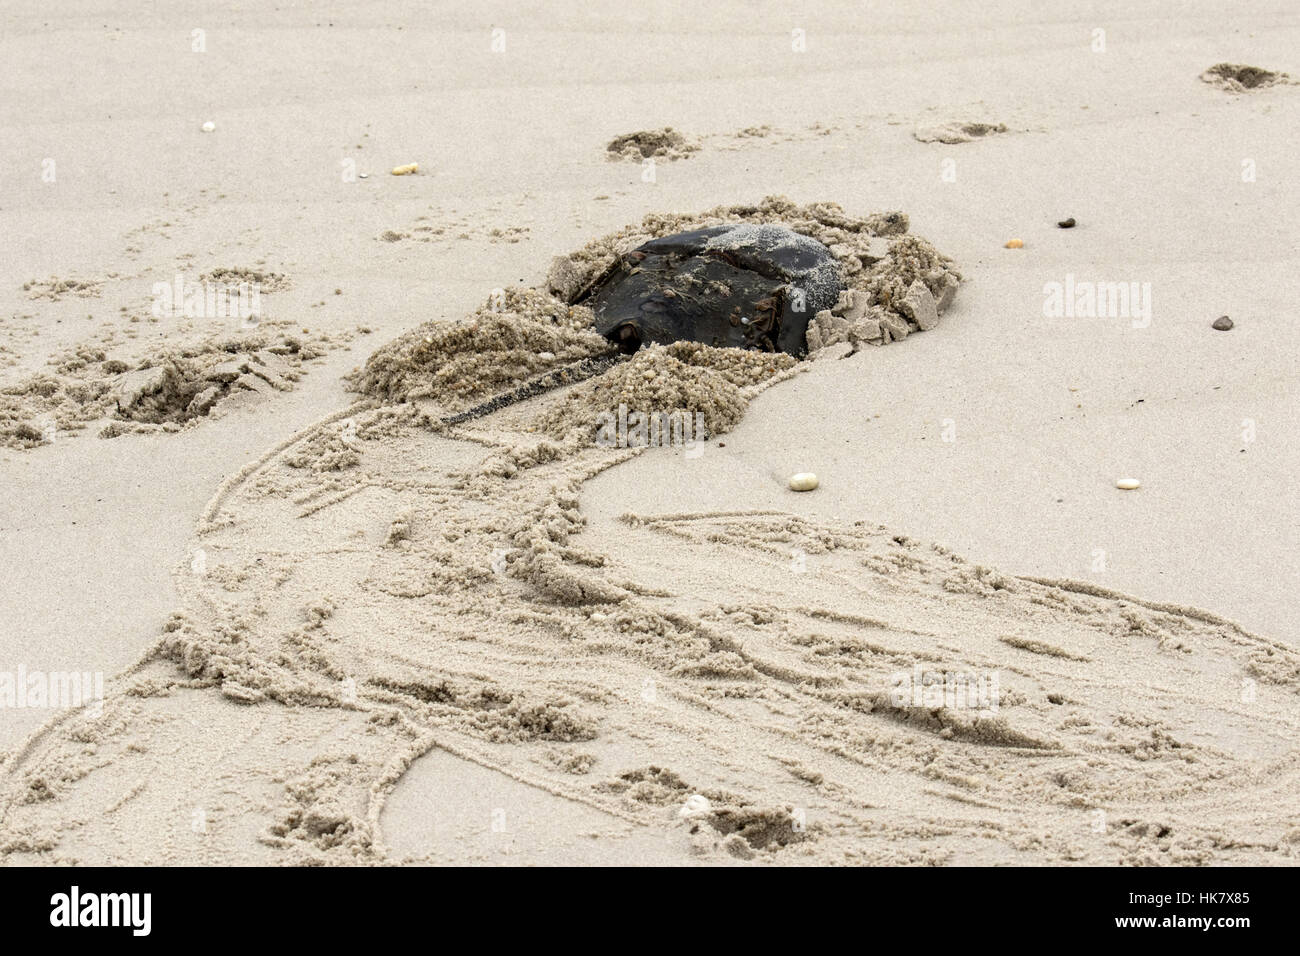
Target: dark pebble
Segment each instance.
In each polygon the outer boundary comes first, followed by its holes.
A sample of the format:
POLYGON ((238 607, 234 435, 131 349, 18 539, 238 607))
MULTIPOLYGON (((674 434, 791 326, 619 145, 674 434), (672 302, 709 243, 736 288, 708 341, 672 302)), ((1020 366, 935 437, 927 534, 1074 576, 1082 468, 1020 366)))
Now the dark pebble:
POLYGON ((1073 218, 1069 218, 1058 222, 1058 227, 1065 229, 1072 228, 1076 225, 1076 220, 1073 218))
POLYGON ((1231 330, 1235 326, 1230 317, 1224 315, 1216 319, 1212 324, 1212 328, 1216 330, 1223 331, 1231 330))

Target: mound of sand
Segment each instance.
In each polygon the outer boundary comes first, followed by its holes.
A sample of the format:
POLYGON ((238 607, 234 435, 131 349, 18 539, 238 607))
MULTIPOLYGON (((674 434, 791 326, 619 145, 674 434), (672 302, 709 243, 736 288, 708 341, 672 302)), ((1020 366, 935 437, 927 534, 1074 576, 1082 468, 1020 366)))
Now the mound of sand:
POLYGON ((31 280, 23 284, 22 288, 30 299, 46 299, 54 302, 68 295, 74 295, 80 298, 89 298, 98 297, 101 293, 103 281, 96 279, 61 279, 56 276, 41 280, 31 280))
POLYGON ((202 275, 200 281, 233 287, 237 287, 243 283, 258 287, 261 292, 271 294, 284 291, 292 287, 292 282, 287 274, 247 267, 217 267, 202 275))
POLYGON ((722 435, 740 422, 753 389, 797 364, 790 355, 713 348, 699 343, 679 342, 668 345, 645 348, 607 373, 572 389, 539 419, 538 429, 555 437, 590 441, 598 433, 606 415, 617 416, 620 408, 644 415, 677 415, 702 422, 707 435, 722 435))
POLYGON ((699 146, 671 127, 654 130, 644 130, 617 136, 607 144, 607 155, 610 160, 626 160, 639 162, 647 158, 660 159, 670 161, 687 158, 691 153, 698 151, 699 146))
POLYGON ((20 450, 51 442, 57 434, 70 435, 100 423, 99 436, 108 438, 139 431, 173 431, 206 418, 216 410, 232 408, 235 397, 257 398, 292 389, 311 361, 346 343, 350 335, 287 335, 274 331, 275 323, 264 323, 262 328, 237 337, 207 336, 188 345, 170 345, 147 350, 143 356, 118 357, 95 345, 79 345, 50 358, 47 369, 0 390, 0 444, 20 450))
POLYGON ((429 399, 448 412, 457 412, 557 367, 611 351, 610 343, 590 329, 593 320, 589 309, 571 307, 536 289, 495 291, 486 304, 464 320, 427 322, 376 351, 348 381, 353 390, 390 403, 429 399))
POLYGON ((919 128, 912 133, 915 139, 923 143, 939 143, 953 145, 966 143, 993 135, 1007 132, 1007 125, 999 123, 973 122, 954 122, 936 126, 919 128))
POLYGON ((1266 88, 1270 86, 1295 82, 1285 73, 1277 72, 1242 64, 1220 63, 1205 70, 1199 77, 1202 81, 1231 92, 1239 93, 1266 88))

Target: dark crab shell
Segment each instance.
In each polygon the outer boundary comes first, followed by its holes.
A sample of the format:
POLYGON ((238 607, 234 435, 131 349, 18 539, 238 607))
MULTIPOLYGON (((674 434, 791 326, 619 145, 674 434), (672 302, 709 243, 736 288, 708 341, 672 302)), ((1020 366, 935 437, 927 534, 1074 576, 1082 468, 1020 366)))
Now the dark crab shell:
POLYGON ((811 316, 834 305, 844 285, 843 271, 826 245, 782 226, 743 223, 699 229, 652 240, 625 254, 578 299, 595 311, 595 329, 629 353, 646 344, 691 340, 714 346, 785 352, 800 358, 806 351, 806 330, 811 316))

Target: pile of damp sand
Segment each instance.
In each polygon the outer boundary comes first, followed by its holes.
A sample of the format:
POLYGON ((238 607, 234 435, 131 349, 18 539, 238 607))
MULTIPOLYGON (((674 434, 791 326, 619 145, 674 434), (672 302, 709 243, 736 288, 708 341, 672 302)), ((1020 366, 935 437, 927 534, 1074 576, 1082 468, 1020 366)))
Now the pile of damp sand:
POLYGON ((1231 92, 1240 93, 1261 89, 1276 85, 1295 84, 1288 74, 1242 64, 1233 64, 1224 62, 1215 65, 1205 70, 1199 77, 1202 81, 1231 92))
POLYGON ((293 389, 313 361, 351 342, 353 332, 290 335, 277 330, 291 325, 281 320, 240 336, 211 334, 187 343, 170 343, 132 356, 93 344, 78 344, 52 356, 44 369, 0 390, 0 448, 29 449, 99 426, 97 434, 104 439, 137 432, 175 432, 232 409, 240 400, 257 400, 293 389))
POLYGON ((694 342, 680 342, 641 349, 630 361, 620 364, 602 376, 577 385, 540 416, 538 429, 558 439, 590 442, 620 411, 669 417, 670 421, 690 423, 692 437, 699 438, 696 420, 706 436, 721 435, 738 425, 753 394, 780 373, 795 367, 797 361, 787 354, 715 348, 694 342))
POLYGON ((617 136, 607 144, 607 158, 612 161, 626 160, 639 162, 648 159, 676 160, 686 158, 692 153, 698 151, 699 146, 671 127, 654 130, 644 130, 617 136))

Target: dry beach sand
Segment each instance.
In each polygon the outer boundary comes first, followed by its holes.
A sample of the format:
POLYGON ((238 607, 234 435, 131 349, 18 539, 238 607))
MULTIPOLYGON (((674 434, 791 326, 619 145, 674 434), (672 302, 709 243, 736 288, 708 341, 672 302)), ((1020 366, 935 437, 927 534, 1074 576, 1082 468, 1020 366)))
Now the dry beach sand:
POLYGON ((103 672, 104 700, 85 710, 0 706, 0 860, 27 863, 1292 864, 1300 853, 1296 470, 1297 137, 1300 16, 1275 4, 1098 5, 961 4, 936 13, 832 3, 790 14, 745 3, 522 12, 504 3, 436 13, 412 2, 217 14, 184 5, 113 15, 75 3, 55 14, 25 0, 4 11, 3 168, 0 219, 9 237, 0 291, 0 470, 4 482, 0 675, 18 672, 103 672), (646 350, 575 382, 563 370, 609 351, 575 296, 617 255, 652 237, 717 222, 782 222, 829 245, 854 293, 814 321, 809 361, 684 344, 646 350), (709 437, 674 447, 610 448, 598 440, 600 415, 622 406, 699 414, 709 437), (1150 313, 1048 316, 1044 287, 1062 283, 1148 283, 1150 313), (153 308, 175 277, 260 288, 260 316, 153 308), (541 376, 558 386, 472 419, 453 417, 541 376), (924 674, 996 680, 996 706, 970 701, 924 674), (790 492, 789 475, 817 473, 815 493, 790 492))

